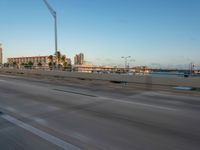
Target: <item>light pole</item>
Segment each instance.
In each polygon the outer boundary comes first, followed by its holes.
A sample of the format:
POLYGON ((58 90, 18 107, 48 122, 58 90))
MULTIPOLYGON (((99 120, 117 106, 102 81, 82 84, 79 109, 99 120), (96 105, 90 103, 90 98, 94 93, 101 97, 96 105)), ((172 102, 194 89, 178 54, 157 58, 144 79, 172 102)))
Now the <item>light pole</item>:
POLYGON ((195 68, 195 64, 191 62, 190 65, 190 74, 192 77, 193 73, 193 72, 195 68))
POLYGON ((127 69, 127 67, 128 59, 132 57, 130 56, 123 57, 125 56, 123 56, 120 58, 124 59, 125 63, 125 69, 127 69))
POLYGON ((45 4, 49 10, 54 19, 54 23, 55 37, 55 56, 57 53, 58 49, 57 38, 58 40, 57 35, 57 14, 55 10, 54 12, 54 10, 49 4, 47 1, 48 0, 43 0, 45 4))
POLYGON ((137 61, 135 59, 131 59, 128 63, 128 69, 130 67, 130 63, 133 62, 137 61))

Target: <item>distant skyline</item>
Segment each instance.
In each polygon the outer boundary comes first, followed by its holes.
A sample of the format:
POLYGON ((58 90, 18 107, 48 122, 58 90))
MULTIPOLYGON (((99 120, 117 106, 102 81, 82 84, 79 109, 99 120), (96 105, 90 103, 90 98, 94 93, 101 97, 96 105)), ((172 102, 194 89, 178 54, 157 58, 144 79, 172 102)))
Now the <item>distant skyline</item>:
MULTIPOLYGON (((87 61, 101 65, 123 65, 124 61, 120 56, 130 56, 137 61, 131 63, 131 65, 171 66, 184 67, 191 62, 200 65, 200 0, 59 0, 47 0, 57 12, 58 16, 58 47, 61 52, 69 57, 73 60, 74 55, 83 52, 87 61)), ((0 41, 3 45, 4 53, 4 57, 26 56, 39 55, 49 55, 54 53, 54 43, 53 20, 42 0, 0 0, 0 7, 1 20, 0 27, 0 41)))

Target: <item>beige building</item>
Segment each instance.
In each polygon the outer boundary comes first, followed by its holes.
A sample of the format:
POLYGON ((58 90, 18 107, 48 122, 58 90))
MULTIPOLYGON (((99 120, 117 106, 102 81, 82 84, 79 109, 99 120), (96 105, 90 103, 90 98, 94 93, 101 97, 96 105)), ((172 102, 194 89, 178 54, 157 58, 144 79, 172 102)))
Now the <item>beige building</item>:
POLYGON ((97 73, 108 73, 116 71, 116 68, 111 66, 97 66, 89 64, 85 64, 83 65, 74 65, 73 67, 74 71, 81 72, 87 72, 92 73, 90 72, 97 73))
POLYGON ((23 64, 23 63, 25 64, 31 62, 35 65, 33 66, 37 66, 40 62, 42 65, 43 66, 48 66, 48 56, 35 56, 31 57, 20 57, 8 58, 7 61, 10 65, 11 64, 15 63, 19 65, 23 64))
POLYGON ((3 64, 3 53, 2 44, 0 44, 0 64, 3 64))

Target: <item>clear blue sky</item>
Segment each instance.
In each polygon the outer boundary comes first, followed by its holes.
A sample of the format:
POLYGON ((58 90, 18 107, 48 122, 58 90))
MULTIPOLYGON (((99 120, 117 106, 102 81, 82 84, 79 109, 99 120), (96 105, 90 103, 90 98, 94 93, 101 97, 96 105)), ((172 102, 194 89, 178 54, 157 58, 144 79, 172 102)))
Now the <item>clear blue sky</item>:
MULTIPOLYGON (((100 64, 114 64, 118 65, 124 63, 120 56, 131 56, 137 61, 131 63, 135 65, 166 65, 170 66, 171 64, 180 65, 187 64, 191 61, 200 65, 200 0, 48 0, 50 4, 54 7, 58 14, 58 31, 59 49, 69 57, 72 58, 77 53, 84 52, 87 61, 100 64)), ((33 55, 51 55, 54 51, 53 20, 42 0, 1 0, 0 3, 0 42, 4 45, 5 57, 33 55)))

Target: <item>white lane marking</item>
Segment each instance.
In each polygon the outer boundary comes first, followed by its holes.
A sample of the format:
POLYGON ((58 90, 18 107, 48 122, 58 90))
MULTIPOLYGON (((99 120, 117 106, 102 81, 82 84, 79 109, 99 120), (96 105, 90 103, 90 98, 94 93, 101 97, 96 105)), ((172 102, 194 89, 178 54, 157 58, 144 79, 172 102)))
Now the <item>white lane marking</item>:
POLYGON ((0 82, 6 82, 6 80, 4 80, 0 79, 0 82))
POLYGON ((141 103, 128 101, 126 100, 112 99, 113 98, 100 97, 101 99, 108 100, 115 102, 125 103, 130 104, 143 106, 148 107, 159 109, 163 109, 171 111, 177 111, 177 109, 175 109, 167 107, 155 105, 141 103))
POLYGON ((147 92, 143 95, 150 96, 148 95, 153 96, 151 95, 156 96, 162 96, 164 98, 172 98, 176 100, 176 99, 183 100, 198 100, 199 102, 199 97, 195 96, 183 95, 177 94, 176 96, 175 93, 165 92, 161 91, 163 92, 153 92, 149 93, 147 92))
POLYGON ((10 122, 30 132, 44 139, 53 144, 58 146, 59 147, 64 149, 65 150, 79 150, 81 149, 77 147, 58 138, 43 131, 33 127, 33 126, 27 124, 15 118, 5 114, 3 115, 1 115, 1 117, 10 122))
POLYGON ((44 119, 36 117, 32 117, 33 120, 39 124, 43 125, 47 125, 47 123, 44 119))
POLYGON ((14 113, 17 113, 17 110, 15 108, 7 106, 2 107, 0 106, 2 108, 14 113))
MULTIPOLYGON (((60 108, 59 107, 47 105, 47 107, 46 107, 48 112, 60 110, 60 108)), ((44 108, 45 108, 45 107, 44 106, 44 108)))
POLYGON ((5 75, 1 74, 0 77, 15 78, 23 78, 23 77, 11 75, 5 75))

